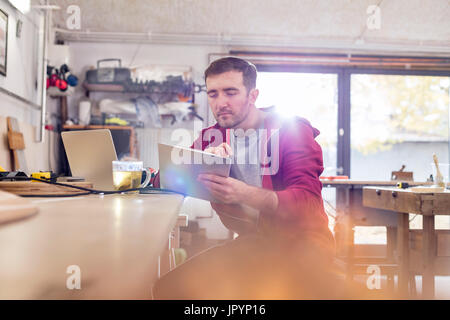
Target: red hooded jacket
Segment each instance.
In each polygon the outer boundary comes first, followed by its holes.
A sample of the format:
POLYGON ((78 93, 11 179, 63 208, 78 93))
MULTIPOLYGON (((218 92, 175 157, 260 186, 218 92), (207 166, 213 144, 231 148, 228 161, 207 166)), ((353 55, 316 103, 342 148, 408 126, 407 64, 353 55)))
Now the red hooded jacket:
MULTIPOLYGON (((296 117, 285 120, 276 114, 265 109, 260 109, 269 113, 263 122, 268 134, 276 131, 278 135, 278 171, 262 176, 262 188, 274 190, 278 197, 278 209, 274 212, 261 212, 258 229, 263 232, 275 233, 294 236, 310 231, 324 235, 334 242, 333 237, 328 227, 328 218, 325 212, 321 193, 322 185, 319 177, 323 170, 323 164, 322 149, 315 139, 320 133, 317 129, 312 127, 306 119, 296 117)), ((190 147, 203 150, 208 147, 217 146, 227 140, 227 130, 216 125, 203 129, 200 136, 190 147)), ((271 140, 267 140, 268 154, 273 156, 271 140)), ((157 176, 154 185, 159 186, 159 176, 157 176)))

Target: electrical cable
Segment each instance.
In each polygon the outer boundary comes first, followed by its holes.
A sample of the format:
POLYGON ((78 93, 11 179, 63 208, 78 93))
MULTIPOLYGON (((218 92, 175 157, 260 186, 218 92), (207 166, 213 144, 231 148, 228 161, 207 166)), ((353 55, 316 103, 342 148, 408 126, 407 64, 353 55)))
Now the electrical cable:
POLYGON ((51 198, 66 197, 70 197, 83 196, 93 194, 89 192, 85 192, 87 193, 83 193, 65 194, 54 194, 56 195, 48 194, 42 194, 44 195, 34 194, 20 195, 21 197, 30 198, 51 198))
POLYGON ((332 214, 328 211, 327 210, 327 215, 331 217, 336 220, 337 214, 337 210, 328 200, 324 199, 323 200, 332 210, 333 208, 334 213, 335 213, 334 215, 332 214))
POLYGON ((146 191, 144 194, 150 191, 155 191, 149 194, 157 193, 161 194, 166 193, 176 193, 181 195, 186 196, 185 194, 173 190, 161 188, 148 187, 142 188, 133 188, 124 190, 110 191, 92 189, 73 185, 63 183, 53 182, 48 180, 35 178, 31 177, 0 177, 0 181, 5 180, 34 181, 44 182, 44 183, 66 187, 81 190, 86 192, 82 193, 63 195, 22 195, 22 197, 62 197, 77 196, 93 194, 107 195, 112 194, 121 194, 126 192, 137 191, 146 191))

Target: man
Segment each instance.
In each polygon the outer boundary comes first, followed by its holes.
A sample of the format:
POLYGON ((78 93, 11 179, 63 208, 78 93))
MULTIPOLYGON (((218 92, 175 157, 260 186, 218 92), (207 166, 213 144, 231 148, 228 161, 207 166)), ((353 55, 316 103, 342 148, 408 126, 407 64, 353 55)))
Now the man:
POLYGON ((328 220, 324 210, 319 177, 323 170, 322 150, 314 139, 319 133, 307 120, 299 118, 283 119, 269 109, 257 109, 255 105, 259 92, 256 88, 256 69, 254 65, 240 58, 229 57, 213 61, 204 73, 209 105, 217 122, 214 126, 202 130, 201 134, 191 147, 234 158, 229 178, 202 174, 197 178, 210 192, 216 200, 210 203, 226 226, 240 235, 225 245, 212 248, 192 258, 160 279, 152 291, 156 299, 254 299, 325 298, 334 297, 329 286, 333 271, 329 269, 334 255, 334 239, 328 228, 328 220), (249 160, 254 153, 258 154, 256 163, 249 160), (239 152, 245 156, 246 161, 239 161, 239 152))

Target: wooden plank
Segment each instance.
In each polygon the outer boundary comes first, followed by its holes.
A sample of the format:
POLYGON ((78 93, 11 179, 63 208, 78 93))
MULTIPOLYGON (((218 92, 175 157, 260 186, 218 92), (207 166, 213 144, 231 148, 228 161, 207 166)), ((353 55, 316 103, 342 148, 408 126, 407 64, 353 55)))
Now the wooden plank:
POLYGON ((398 212, 411 213, 415 213, 422 214, 422 204, 421 195, 403 191, 398 189, 389 189, 363 188, 363 205, 369 207, 393 211, 398 212))
POLYGON ((375 259, 380 258, 384 260, 386 260, 388 256, 387 253, 387 246, 383 244, 354 244, 354 257, 355 261, 361 258, 362 259, 375 259))
MULTIPOLYGON (((12 149, 13 159, 12 161, 14 170, 18 170, 28 172, 28 170, 24 152, 25 146, 22 135, 22 143, 21 148, 11 148, 11 144, 10 146, 11 151, 12 149)), ((14 137, 14 133, 11 137, 11 132, 21 134, 20 131, 19 124, 17 119, 13 117, 7 117, 8 139, 16 139, 20 139, 16 134, 15 138, 14 137)))
POLYGON ((354 225, 361 226, 386 226, 395 227, 397 224, 397 216, 390 211, 379 209, 371 208, 363 206, 362 200, 363 198, 363 189, 357 188, 355 189, 350 189, 349 192, 351 196, 349 196, 350 201, 349 202, 348 211, 351 215, 354 225))
POLYGON ((422 278, 423 276, 422 293, 423 297, 427 299, 433 299, 435 291, 434 262, 436 255, 436 240, 435 235, 434 216, 423 216, 423 259, 423 269, 422 278))
POLYGON ((407 189, 403 190, 395 188, 384 187, 363 187, 363 205, 374 208, 396 211, 406 212, 427 215, 450 215, 450 191, 431 193, 424 193, 414 192, 407 189), (392 192, 396 192, 397 198, 392 197, 392 192))
POLYGON ((347 213, 344 217, 343 226, 342 224, 343 230, 343 248, 344 254, 346 258, 345 260, 347 264, 346 277, 347 281, 351 281, 353 280, 354 246, 354 236, 353 223, 351 218, 347 213))
MULTIPOLYGON (((448 276, 450 275, 450 257, 439 256, 435 258, 434 265, 434 271, 435 275, 439 275, 448 276)), ((422 274, 423 270, 423 266, 422 262, 423 258, 423 255, 421 251, 412 250, 410 253, 410 270, 416 274, 422 274)))
POLYGON ((9 148, 12 150, 21 150, 25 149, 25 147, 23 135, 21 132, 9 131, 8 134, 8 138, 9 148))
POLYGON ((409 294, 408 286, 409 278, 409 272, 410 268, 409 263, 409 215, 406 213, 398 213, 397 241, 399 262, 399 284, 398 286, 400 294, 406 298, 409 294))
MULTIPOLYGON (((68 187, 60 186, 41 182, 31 181, 2 181, 0 184, 0 190, 12 193, 18 195, 55 195, 74 194, 86 192, 86 191, 76 189, 68 187)), ((89 182, 64 182, 67 184, 87 188, 92 188, 93 184, 89 182)))
POLYGON ((436 241, 437 245, 436 248, 436 252, 437 256, 446 257, 450 257, 450 230, 435 230, 436 236, 436 241))
MULTIPOLYGON (((55 170, 55 167, 50 167, 51 164, 56 165, 58 162, 58 152, 56 152, 60 138, 58 133, 51 131, 47 131, 45 135, 45 141, 42 143, 36 141, 36 127, 33 126, 27 123, 19 122, 20 130, 24 136, 25 148, 22 153, 25 155, 28 172, 34 172, 55 170), (49 148, 51 152, 48 152, 49 148)), ((0 164, 6 171, 13 171, 13 164, 10 150, 9 149, 7 135, 7 118, 0 116, 0 164)))
POLYGON ((433 214, 438 215, 450 215, 450 192, 445 192, 447 193, 438 193, 434 195, 435 199, 433 205, 433 214))
MULTIPOLYGON (((436 257, 450 257, 450 230, 435 230, 436 242, 436 257)), ((422 230, 410 230, 410 237, 411 249, 422 252, 423 245, 423 234, 422 230)), ((450 269, 449 272, 450 274, 450 269)))
POLYGON ((394 260, 396 250, 397 246, 397 241, 396 235, 397 231, 397 227, 387 227, 386 230, 387 243, 386 244, 386 255, 389 260, 394 260))
MULTIPOLYGON (((422 199, 421 204, 421 212, 420 214, 424 215, 433 216, 434 214, 434 199, 432 200, 424 200, 424 196, 422 196, 421 199, 422 199)), ((429 196, 428 197, 429 199, 429 196)))

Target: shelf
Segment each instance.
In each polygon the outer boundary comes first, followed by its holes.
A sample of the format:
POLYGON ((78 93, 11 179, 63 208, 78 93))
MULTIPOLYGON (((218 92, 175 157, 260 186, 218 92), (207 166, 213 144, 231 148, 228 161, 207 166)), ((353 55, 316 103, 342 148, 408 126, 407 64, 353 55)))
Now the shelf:
POLYGON ((85 82, 83 82, 83 86, 86 91, 91 92, 112 92, 125 93, 123 85, 105 84, 88 84, 85 82))
POLYGON ((52 87, 54 86, 47 88, 47 93, 49 96, 54 98, 59 97, 70 96, 75 92, 75 88, 70 86, 68 88, 66 91, 62 91, 56 87, 52 87))
MULTIPOLYGON (((182 90, 175 91, 153 90, 126 90, 123 85, 109 84, 88 84, 85 82, 83 82, 83 87, 88 93, 93 92, 113 92, 125 94, 143 94, 141 95, 150 94, 183 94, 182 90)), ((196 84, 193 83, 194 89, 196 84)), ((195 93, 194 91, 191 93, 195 93)))
POLYGON ((106 125, 63 125, 63 129, 69 130, 72 129, 97 129, 103 129, 122 130, 134 130, 134 127, 130 126, 126 126, 106 125))

